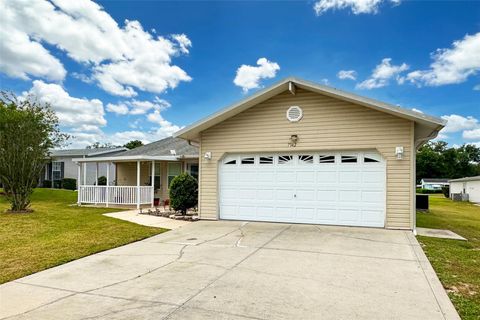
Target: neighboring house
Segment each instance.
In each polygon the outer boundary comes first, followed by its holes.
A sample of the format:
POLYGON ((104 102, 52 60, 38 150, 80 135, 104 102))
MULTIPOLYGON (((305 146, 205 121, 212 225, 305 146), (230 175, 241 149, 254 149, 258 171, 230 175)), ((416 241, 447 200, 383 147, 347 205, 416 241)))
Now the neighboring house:
POLYGON ((480 176, 475 176, 473 177, 468 177, 457 179, 450 180, 450 198, 454 194, 468 194, 468 201, 478 203, 480 203, 480 176))
POLYGON ((93 158, 77 158, 73 160, 83 165, 79 167, 77 175, 82 178, 84 165, 107 165, 115 165, 115 181, 109 178, 107 186, 95 186, 91 183, 81 178, 80 191, 78 195, 78 204, 130 205, 153 205, 154 201, 160 203, 168 199, 168 187, 173 178, 183 172, 187 172, 197 178, 199 169, 198 160, 198 147, 178 138, 169 137, 131 150, 112 155, 101 156, 93 158))
MULTIPOLYGON (((76 158, 88 158, 112 155, 129 150, 123 147, 118 147, 114 148, 105 148, 83 149, 67 149, 51 150, 49 160, 40 178, 40 187, 45 180, 54 181, 53 187, 60 187, 60 181, 64 178, 71 178, 78 179, 78 165, 71 159, 76 158)), ((83 180, 88 182, 90 184, 94 184, 97 168, 95 164, 85 164, 85 167, 83 171, 83 180)), ((98 176, 106 176, 107 172, 106 164, 100 164, 98 167, 98 176)), ((115 180, 115 171, 113 165, 112 167, 110 179, 115 180)))
POLYGON ((427 178, 425 178, 421 180, 421 187, 422 189, 431 190, 440 190, 443 188, 442 187, 450 185, 449 184, 449 180, 447 179, 437 179, 433 178, 429 179, 427 178))
POLYGON ((288 78, 181 130, 174 135, 200 146, 199 211, 201 219, 223 219, 379 227, 406 229, 415 229, 415 150, 430 139, 434 138, 445 125, 444 120, 321 85, 294 78, 288 78))

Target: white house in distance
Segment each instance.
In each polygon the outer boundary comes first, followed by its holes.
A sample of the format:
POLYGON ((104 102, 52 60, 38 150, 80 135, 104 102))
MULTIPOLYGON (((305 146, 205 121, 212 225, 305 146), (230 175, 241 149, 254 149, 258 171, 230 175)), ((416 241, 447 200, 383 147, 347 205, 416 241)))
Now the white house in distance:
POLYGON ((450 180, 450 198, 452 198, 454 194, 468 194, 468 201, 478 203, 480 203, 480 176, 474 176, 472 177, 468 177, 457 179, 450 180))
POLYGON ((425 178, 421 180, 421 187, 422 189, 431 190, 440 190, 443 188, 442 187, 450 185, 449 184, 449 180, 447 179, 440 179, 434 178, 428 179, 430 178, 425 178))
MULTIPOLYGON (((60 187, 60 181, 65 178, 77 179, 78 164, 71 160, 74 158, 88 158, 104 156, 110 156, 128 150, 127 148, 121 147, 115 147, 113 148, 103 148, 81 149, 65 149, 51 150, 49 159, 40 178, 39 184, 42 186, 44 181, 54 181, 51 187, 60 187)), ((96 172, 97 168, 95 164, 91 163, 92 164, 84 164, 83 176, 83 180, 93 184, 95 183, 96 172)), ((106 163, 100 163, 98 167, 98 176, 106 176, 107 172, 106 163)), ((111 163, 110 178, 113 182, 115 178, 115 165, 111 163)))

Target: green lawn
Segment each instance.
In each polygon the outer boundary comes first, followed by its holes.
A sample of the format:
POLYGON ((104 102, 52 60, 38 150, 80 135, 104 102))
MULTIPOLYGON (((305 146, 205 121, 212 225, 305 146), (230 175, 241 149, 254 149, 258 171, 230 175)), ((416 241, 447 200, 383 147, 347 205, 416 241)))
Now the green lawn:
POLYGON ((159 228, 147 227, 105 216, 101 214, 119 210, 104 208, 91 208, 70 206, 76 202, 77 192, 65 190, 36 189, 32 197, 32 205, 33 213, 21 214, 4 213, 9 206, 4 196, 0 196, 0 283, 10 281, 44 269, 58 265, 95 253, 149 237, 167 231, 159 228))
POLYGON ((480 206, 462 202, 454 202, 439 195, 430 195, 430 213, 417 213, 417 225, 421 227, 445 229, 451 230, 468 239, 468 241, 451 240, 423 237, 418 237, 427 255, 442 283, 459 313, 462 319, 480 319, 480 206))

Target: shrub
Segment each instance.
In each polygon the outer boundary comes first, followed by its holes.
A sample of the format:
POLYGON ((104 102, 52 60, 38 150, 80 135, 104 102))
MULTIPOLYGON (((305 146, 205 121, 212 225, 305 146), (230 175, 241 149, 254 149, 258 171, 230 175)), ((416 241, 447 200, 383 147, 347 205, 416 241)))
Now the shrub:
POLYGON ((42 183, 42 187, 45 188, 51 188, 52 183, 51 180, 44 180, 42 183))
POLYGON ((443 186, 442 189, 442 191, 445 197, 448 198, 450 197, 450 191, 449 186, 443 186))
POLYGON ((169 195, 170 199, 170 205, 175 211, 179 211, 183 214, 186 214, 187 210, 196 206, 198 201, 198 183, 196 179, 187 173, 183 173, 175 177, 172 181, 170 185, 169 195))
POLYGON ((70 178, 66 178, 62 179, 62 187, 63 189, 72 190, 76 190, 76 179, 70 178))
POLYGON ((105 176, 102 176, 98 177, 97 185, 102 186, 108 185, 107 184, 107 178, 105 176))
POLYGON ((431 190, 427 189, 417 188, 416 191, 416 193, 421 194, 436 194, 443 193, 443 191, 441 190, 431 190))

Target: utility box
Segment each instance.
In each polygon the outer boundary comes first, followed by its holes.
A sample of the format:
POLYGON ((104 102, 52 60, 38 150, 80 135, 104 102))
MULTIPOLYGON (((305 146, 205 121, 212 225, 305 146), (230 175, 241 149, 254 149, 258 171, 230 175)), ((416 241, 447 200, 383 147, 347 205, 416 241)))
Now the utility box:
POLYGON ((416 209, 425 211, 429 210, 429 195, 425 194, 417 194, 416 197, 416 209))

